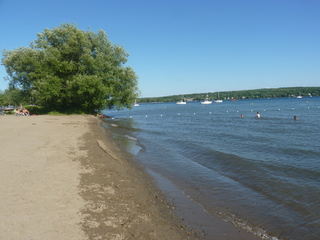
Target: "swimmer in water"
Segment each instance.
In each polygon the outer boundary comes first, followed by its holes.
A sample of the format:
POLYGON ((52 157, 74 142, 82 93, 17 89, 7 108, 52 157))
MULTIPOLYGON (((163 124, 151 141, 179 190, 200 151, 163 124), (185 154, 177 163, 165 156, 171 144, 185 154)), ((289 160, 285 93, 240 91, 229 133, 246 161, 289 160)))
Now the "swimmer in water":
POLYGON ((298 120, 298 117, 296 116, 294 116, 294 120, 298 120))
POLYGON ((260 115, 260 112, 257 112, 256 117, 258 118, 262 117, 260 115))

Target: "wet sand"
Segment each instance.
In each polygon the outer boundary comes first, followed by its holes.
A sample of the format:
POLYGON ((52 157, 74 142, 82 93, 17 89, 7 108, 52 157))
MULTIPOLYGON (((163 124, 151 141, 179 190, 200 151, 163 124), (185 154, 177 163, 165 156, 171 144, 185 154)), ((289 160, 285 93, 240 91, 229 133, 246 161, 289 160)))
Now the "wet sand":
MULTIPOLYGON (((173 214, 173 207, 167 202, 164 194, 156 186, 154 180, 144 169, 134 162, 131 155, 123 151, 119 145, 115 143, 110 135, 100 124, 100 119, 92 116, 32 116, 28 117, 0 116, 1 130, 0 144, 1 148, 0 161, 0 239, 96 239, 209 239, 204 231, 195 230, 191 231, 183 220, 173 214)), ((256 239, 229 225, 225 226, 223 221, 218 221, 214 227, 216 233, 213 239, 256 239)))

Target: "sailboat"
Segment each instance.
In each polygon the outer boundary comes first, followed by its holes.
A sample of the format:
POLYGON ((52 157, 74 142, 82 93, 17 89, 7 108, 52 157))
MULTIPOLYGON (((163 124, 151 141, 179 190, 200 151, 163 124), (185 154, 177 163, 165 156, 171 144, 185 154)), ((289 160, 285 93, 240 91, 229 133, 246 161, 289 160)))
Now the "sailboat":
POLYGON ((176 104, 181 105, 187 104, 186 103, 186 102, 182 100, 181 100, 177 102, 176 103, 176 104))
POLYGON ((140 105, 136 102, 136 99, 134 105, 136 107, 140 105))
POLYGON ((201 104, 212 104, 212 101, 209 101, 208 95, 206 95, 206 97, 204 101, 201 101, 201 104))
POLYGON ((224 100, 219 100, 219 91, 218 94, 218 99, 213 102, 218 103, 222 103, 223 101, 224 100))
POLYGON ((187 103, 184 101, 184 97, 182 100, 176 102, 176 104, 181 105, 183 105, 187 103))
POLYGON ((302 97, 299 91, 299 96, 298 94, 297 98, 302 98, 302 97))

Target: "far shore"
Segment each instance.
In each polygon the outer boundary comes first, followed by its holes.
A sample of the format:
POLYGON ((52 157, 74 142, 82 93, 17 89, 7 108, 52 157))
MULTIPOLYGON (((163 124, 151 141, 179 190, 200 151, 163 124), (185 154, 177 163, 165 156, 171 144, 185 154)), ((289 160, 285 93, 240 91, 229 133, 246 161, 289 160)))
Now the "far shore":
MULTIPOLYGON (((125 152, 113 139, 110 133, 101 126, 101 121, 98 117, 81 115, 69 116, 18 116, 8 115, 0 117, 1 128, 0 187, 1 191, 0 202, 0 239, 72 239, 76 240, 85 239, 149 239, 212 239, 206 232, 187 226, 178 215, 174 215, 171 206, 163 192, 159 190, 153 178, 139 165, 135 162, 130 154, 125 152)), ((223 221, 219 220, 213 226, 216 232, 214 239, 258 239, 253 236, 243 233, 231 225, 225 225, 223 221)))

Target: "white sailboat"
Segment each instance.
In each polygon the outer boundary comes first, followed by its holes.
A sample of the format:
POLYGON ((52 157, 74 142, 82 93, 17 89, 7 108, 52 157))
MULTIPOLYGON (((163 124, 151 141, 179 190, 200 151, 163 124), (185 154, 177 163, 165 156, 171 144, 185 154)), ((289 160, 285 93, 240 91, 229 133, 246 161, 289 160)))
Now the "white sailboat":
POLYGON ((136 102, 136 99, 134 105, 136 107, 140 105, 136 102))
POLYGON ((186 102, 182 100, 181 100, 177 102, 176 103, 176 104, 181 105, 187 104, 186 103, 186 102))
POLYGON ((181 105, 185 105, 187 103, 183 100, 185 99, 183 97, 182 100, 176 102, 176 104, 181 105))
POLYGON ((212 100, 211 102, 209 99, 207 94, 206 97, 204 101, 201 101, 201 104, 212 104, 212 100))
POLYGON ((220 100, 219 97, 219 91, 218 93, 218 99, 213 102, 218 103, 222 103, 223 101, 224 100, 220 100))

